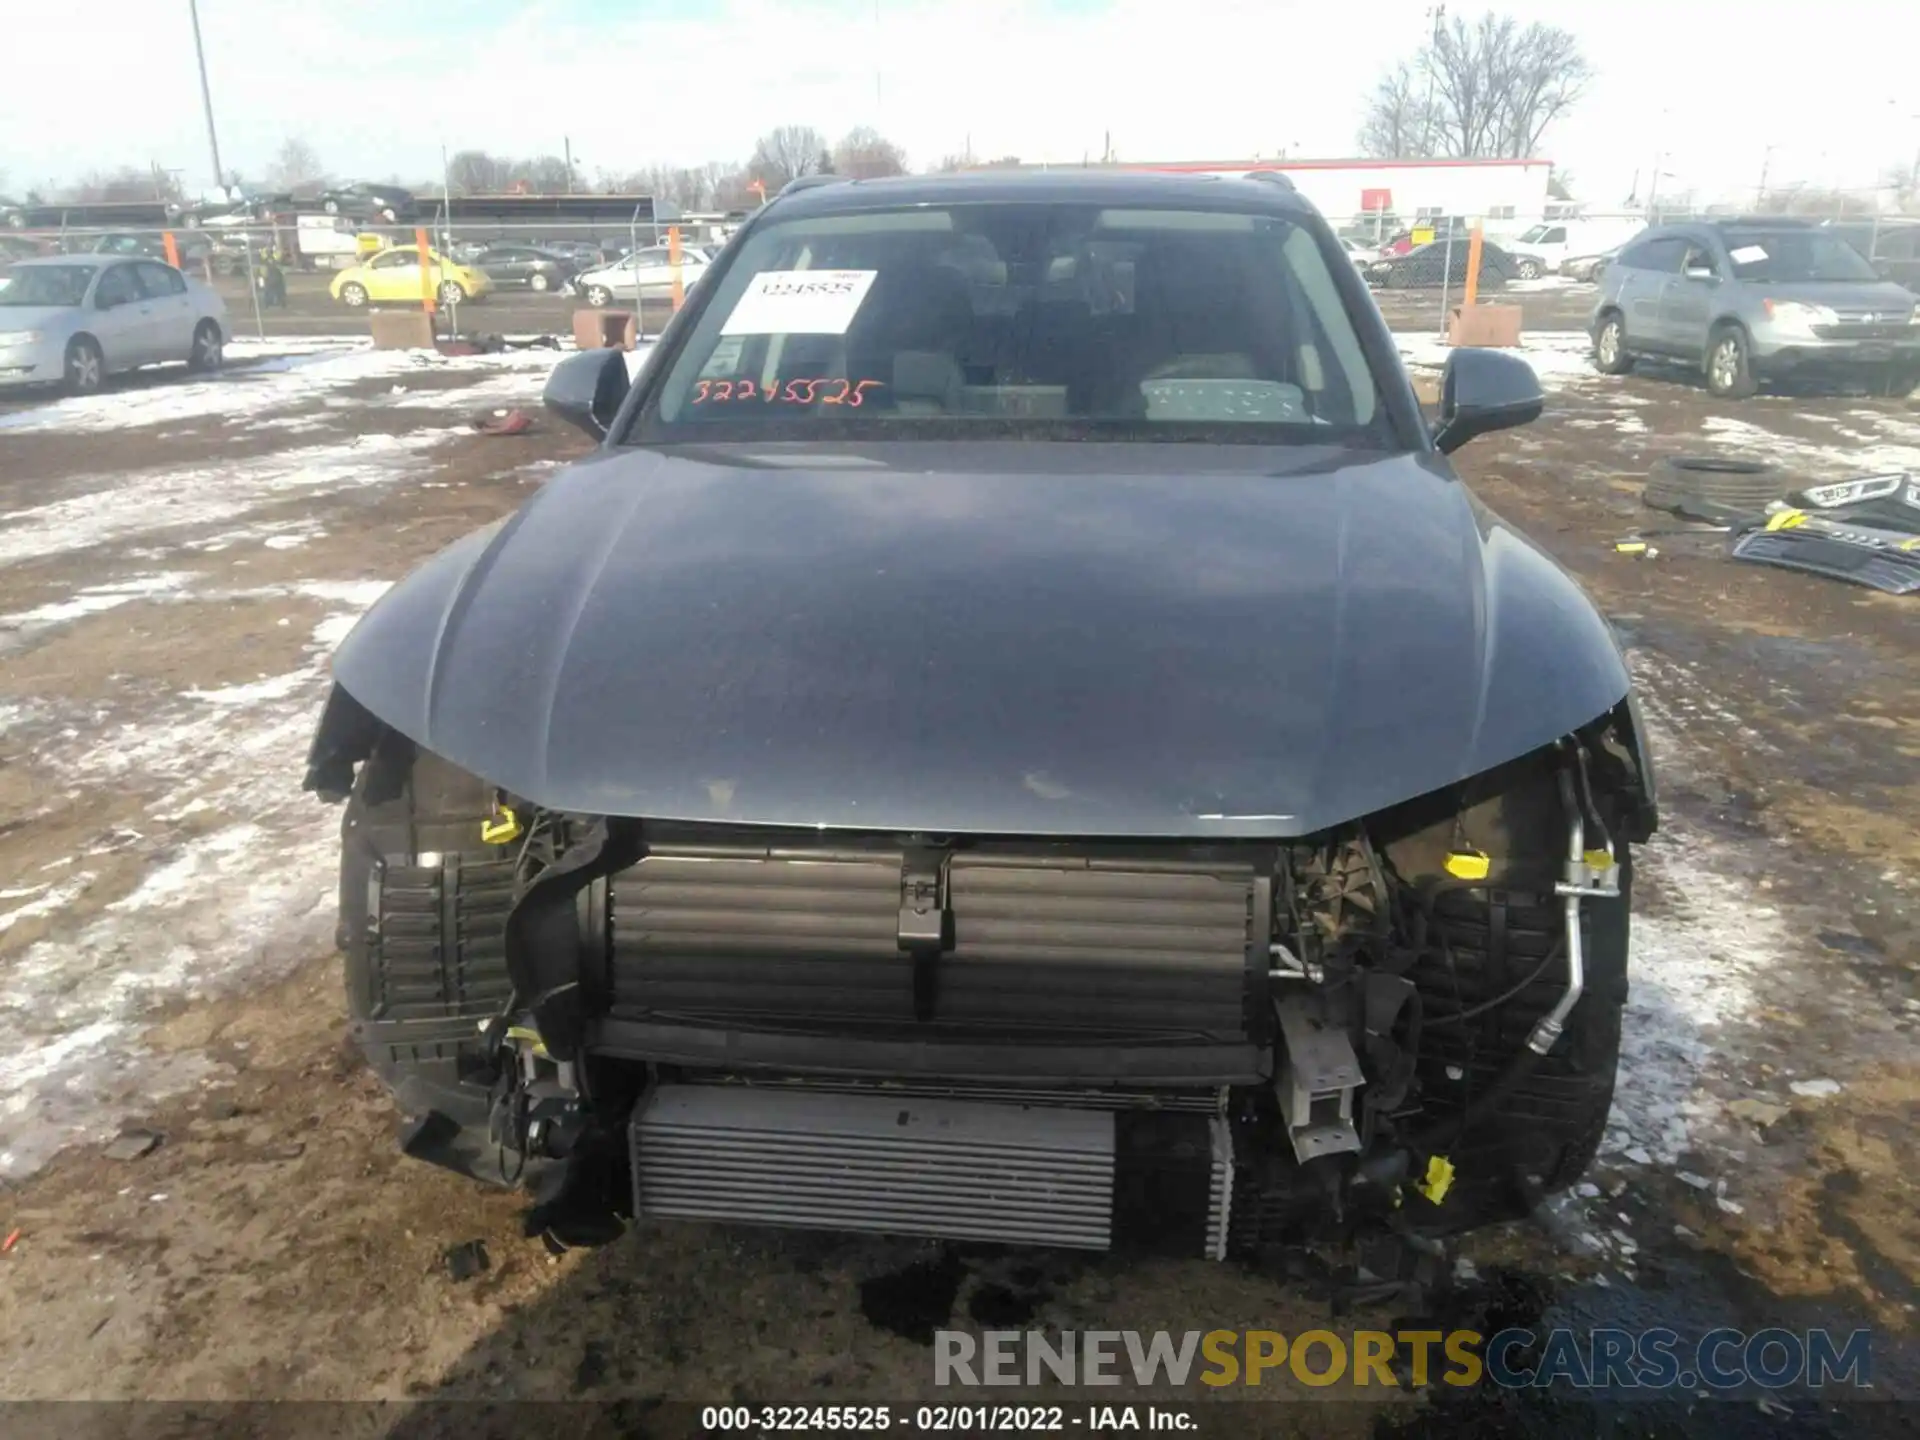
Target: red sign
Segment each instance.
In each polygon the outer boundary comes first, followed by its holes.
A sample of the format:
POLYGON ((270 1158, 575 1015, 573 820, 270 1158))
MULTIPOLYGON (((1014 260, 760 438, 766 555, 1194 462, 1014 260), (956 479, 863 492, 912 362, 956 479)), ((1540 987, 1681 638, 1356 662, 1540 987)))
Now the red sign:
POLYGON ((1391 210, 1392 206, 1390 190, 1385 188, 1363 188, 1361 195, 1360 209, 1364 212, 1391 210))

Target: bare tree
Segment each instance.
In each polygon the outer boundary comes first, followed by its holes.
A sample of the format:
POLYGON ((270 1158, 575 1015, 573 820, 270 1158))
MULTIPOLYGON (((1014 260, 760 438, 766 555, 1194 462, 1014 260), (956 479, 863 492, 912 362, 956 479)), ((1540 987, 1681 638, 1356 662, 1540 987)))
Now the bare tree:
POLYGON ((1423 158, 1431 155, 1432 110, 1426 99, 1425 81, 1416 73, 1415 63, 1402 60, 1378 80, 1359 133, 1359 146, 1364 155, 1385 158, 1423 158))
POLYGON ((456 194, 468 195, 497 193, 504 189, 508 164, 481 150, 464 150, 451 155, 446 167, 446 185, 456 194))
POLYGON ((823 161, 830 162, 826 142, 817 130, 810 126, 788 125, 776 128, 760 138, 747 168, 752 179, 764 185, 769 195, 796 179, 823 171, 823 161))
POLYGON ((147 201, 179 202, 183 197, 176 174, 156 169, 126 165, 109 172, 93 171, 67 190, 66 199, 72 203, 101 203, 147 201))
POLYGON ((282 144, 268 170, 268 178, 275 189, 295 192, 324 184, 327 174, 314 147, 301 137, 289 137, 282 144))
POLYGON ((1471 21, 1457 16, 1441 26, 1411 61, 1402 61, 1378 84, 1361 125, 1360 144, 1374 155, 1524 158, 1534 156, 1548 127, 1577 103, 1593 73, 1575 37, 1565 29, 1488 12, 1471 21))
POLYGON ((877 178, 908 173, 905 151, 872 128, 863 126, 850 130, 833 149, 832 158, 834 172, 858 179, 877 178))

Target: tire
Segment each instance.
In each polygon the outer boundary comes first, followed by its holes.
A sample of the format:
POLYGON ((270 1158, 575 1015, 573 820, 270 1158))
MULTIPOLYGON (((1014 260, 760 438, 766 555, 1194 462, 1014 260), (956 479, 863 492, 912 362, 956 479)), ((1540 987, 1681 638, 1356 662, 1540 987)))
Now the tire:
POLYGON ((1602 374, 1618 376, 1630 373, 1634 361, 1628 349, 1623 315, 1616 311, 1610 311, 1603 317, 1600 327, 1595 333, 1594 350, 1595 368, 1602 374))
POLYGON ((331 214, 339 214, 339 203, 335 200, 328 199, 324 202, 323 207, 326 213, 331 214))
POLYGON ((202 320, 194 331, 188 363, 191 370, 202 373, 209 373, 220 369, 224 360, 224 338, 218 324, 211 320, 202 320))
POLYGON ((105 379, 105 366, 104 357, 97 342, 88 337, 74 338, 67 347, 63 369, 63 386, 66 394, 76 396, 97 393, 105 379))
POLYGON ((1794 479, 1776 467, 1763 462, 1715 457, 1681 457, 1664 458, 1655 464, 1643 489, 1643 501, 1648 506, 1714 524, 1730 523, 1763 513, 1769 503, 1783 498, 1795 485, 1794 479))
POLYGON ((1758 386, 1751 369, 1749 342, 1745 333, 1738 325, 1728 324, 1717 328, 1710 337, 1703 365, 1708 392, 1718 397, 1728 399, 1745 399, 1757 394, 1758 386))
POLYGON ((341 287, 339 295, 341 302, 350 308, 361 309, 367 306, 369 298, 368 293, 364 287, 357 283, 349 282, 341 287))
POLYGON ((359 771, 343 817, 337 943, 343 954, 350 1034, 410 1117, 439 1113, 464 1126, 485 1125, 488 1091, 470 1079, 483 1058, 479 1027, 504 1009, 511 987, 506 964, 505 922, 514 894, 514 863, 505 850, 483 844, 478 835, 492 798, 483 782, 385 731, 359 771))
POLYGON ((529 276, 528 285, 530 290, 537 293, 545 293, 550 287, 550 280, 544 273, 536 271, 529 276))
POLYGON ((457 281, 449 280, 440 283, 437 293, 439 304, 451 306, 463 303, 468 299, 467 292, 457 281))
POLYGON ((586 289, 585 297, 589 305, 598 308, 605 308, 611 304, 613 297, 611 291, 604 286, 592 285, 586 289))
POLYGON ((1540 278, 1542 274, 1542 267, 1535 261, 1531 259, 1522 259, 1517 262, 1517 270, 1518 278, 1525 280, 1534 280, 1540 278))

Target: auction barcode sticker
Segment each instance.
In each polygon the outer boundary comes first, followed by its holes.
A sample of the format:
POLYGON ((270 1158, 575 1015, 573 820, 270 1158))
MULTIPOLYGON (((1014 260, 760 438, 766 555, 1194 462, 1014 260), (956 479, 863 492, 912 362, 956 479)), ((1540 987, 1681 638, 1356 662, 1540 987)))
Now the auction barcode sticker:
POLYGON ((871 287, 877 272, 869 270, 767 271, 755 276, 721 328, 722 336, 769 334, 845 334, 871 287))

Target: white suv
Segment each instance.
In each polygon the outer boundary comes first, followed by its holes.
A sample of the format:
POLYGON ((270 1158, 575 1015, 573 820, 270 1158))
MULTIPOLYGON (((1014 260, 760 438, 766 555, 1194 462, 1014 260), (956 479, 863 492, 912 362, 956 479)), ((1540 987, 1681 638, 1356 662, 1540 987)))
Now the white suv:
MULTIPOLYGON (((660 292, 670 288, 673 278, 669 249, 666 245, 657 245, 633 252, 612 264, 583 273, 573 280, 575 290, 584 296, 591 306, 604 307, 626 299, 635 299, 647 291, 660 292)), ((711 262, 702 252, 689 244, 681 247, 680 276, 683 287, 691 289, 711 262)))

